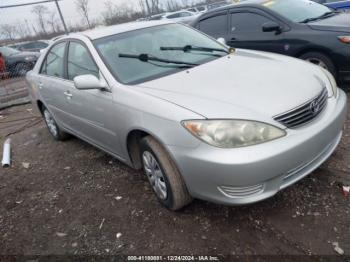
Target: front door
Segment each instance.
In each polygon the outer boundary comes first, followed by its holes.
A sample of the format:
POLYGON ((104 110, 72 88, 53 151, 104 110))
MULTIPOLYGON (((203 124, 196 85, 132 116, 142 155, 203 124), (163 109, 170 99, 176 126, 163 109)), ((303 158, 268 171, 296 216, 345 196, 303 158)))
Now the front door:
POLYGON ((115 111, 113 104, 112 93, 109 91, 103 91, 98 89, 90 90, 79 90, 74 87, 74 78, 77 76, 90 74, 95 76, 103 81, 103 77, 100 73, 98 68, 86 46, 82 42, 71 41, 69 44, 67 58, 67 81, 65 84, 65 92, 70 114, 69 126, 77 134, 97 145, 115 154, 119 154, 119 138, 116 132, 115 111))
POLYGON ((227 44, 233 47, 265 51, 273 52, 278 53, 285 53, 286 49, 285 42, 285 32, 262 32, 263 25, 269 22, 273 22, 278 23, 271 18, 262 14, 248 11, 232 11, 229 15, 230 21, 229 32, 229 36, 227 40, 227 44))

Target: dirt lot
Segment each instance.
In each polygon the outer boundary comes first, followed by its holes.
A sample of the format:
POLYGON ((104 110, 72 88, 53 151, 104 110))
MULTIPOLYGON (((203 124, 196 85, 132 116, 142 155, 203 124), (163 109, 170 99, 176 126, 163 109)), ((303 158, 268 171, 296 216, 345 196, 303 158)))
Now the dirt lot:
POLYGON ((335 255, 334 241, 346 254, 350 255, 350 198, 342 195, 341 182, 350 179, 350 121, 347 122, 347 131, 335 154, 320 168, 302 181, 264 202, 242 207, 225 207, 197 200, 182 211, 174 213, 166 210, 156 201, 146 179, 141 172, 135 171, 75 137, 65 142, 55 142, 50 136, 43 122, 31 109, 30 105, 9 108, 0 112, 0 141, 2 145, 5 135, 11 134, 13 149, 13 164, 11 168, 0 170, 0 255, 17 254, 37 255, 58 254, 111 254, 176 255, 195 254, 199 255, 256 254, 312 254, 335 255))

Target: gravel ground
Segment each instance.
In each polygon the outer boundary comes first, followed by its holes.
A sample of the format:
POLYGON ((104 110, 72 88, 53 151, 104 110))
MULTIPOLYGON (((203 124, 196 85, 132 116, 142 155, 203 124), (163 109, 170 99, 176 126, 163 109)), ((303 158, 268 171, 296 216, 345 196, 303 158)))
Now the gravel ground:
POLYGON ((135 171, 81 140, 73 138, 65 142, 55 142, 50 136, 40 117, 33 112, 31 104, 6 109, 0 112, 0 143, 4 142, 5 136, 11 134, 13 149, 13 163, 11 168, 0 170, 0 255, 21 254, 31 255, 66 254, 98 255, 103 254, 175 255, 198 254, 222 255, 235 254, 248 255, 252 254, 339 255, 335 250, 336 245, 350 256, 350 197, 346 197, 342 194, 341 185, 350 178, 350 121, 347 122, 347 131, 335 153, 324 165, 306 178, 270 199, 253 205, 238 207, 226 207, 197 200, 180 212, 172 212, 165 209, 156 201, 146 179, 141 172, 135 171))

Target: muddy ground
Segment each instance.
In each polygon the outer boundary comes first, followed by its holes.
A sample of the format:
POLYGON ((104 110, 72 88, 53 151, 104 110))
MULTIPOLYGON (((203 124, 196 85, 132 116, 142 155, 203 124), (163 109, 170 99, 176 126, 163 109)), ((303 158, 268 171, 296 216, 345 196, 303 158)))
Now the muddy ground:
POLYGON ((301 254, 338 255, 334 248, 335 241, 346 255, 350 255, 350 198, 343 195, 341 187, 342 183, 350 178, 350 121, 347 122, 347 131, 335 153, 323 166, 301 181, 266 201, 249 206, 237 207, 226 207, 197 200, 180 212, 171 212, 162 207, 156 200, 144 175, 140 171, 135 171, 99 150, 78 139, 73 138, 65 142, 55 142, 50 136, 42 120, 32 109, 31 104, 9 108, 0 112, 0 141, 2 145, 6 135, 12 137, 13 153, 13 163, 11 168, 5 169, 0 168, 0 255, 19 254, 33 255, 64 254, 119 254, 166 255, 207 254, 212 255, 245 254, 301 254))

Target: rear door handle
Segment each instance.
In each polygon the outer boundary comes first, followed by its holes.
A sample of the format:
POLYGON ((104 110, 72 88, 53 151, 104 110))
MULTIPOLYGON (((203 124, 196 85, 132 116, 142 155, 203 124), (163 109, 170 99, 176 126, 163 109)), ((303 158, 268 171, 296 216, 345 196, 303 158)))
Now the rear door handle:
POLYGON ((73 96, 69 91, 65 91, 64 94, 68 99, 72 99, 70 98, 73 96))
POLYGON ((40 81, 38 85, 39 89, 42 89, 43 87, 43 83, 41 82, 40 81))

